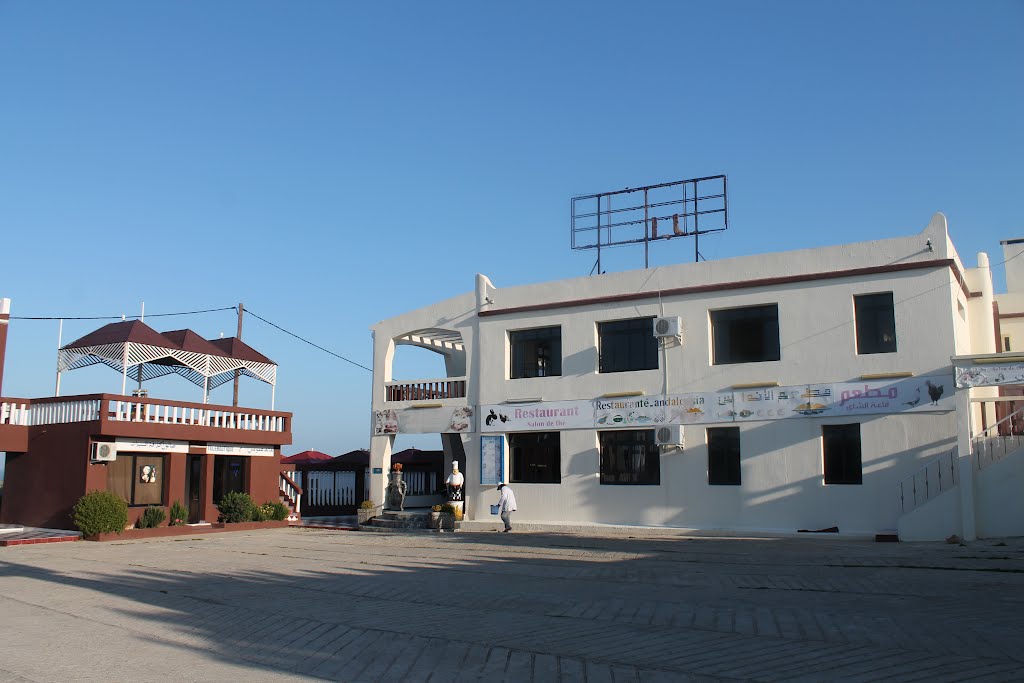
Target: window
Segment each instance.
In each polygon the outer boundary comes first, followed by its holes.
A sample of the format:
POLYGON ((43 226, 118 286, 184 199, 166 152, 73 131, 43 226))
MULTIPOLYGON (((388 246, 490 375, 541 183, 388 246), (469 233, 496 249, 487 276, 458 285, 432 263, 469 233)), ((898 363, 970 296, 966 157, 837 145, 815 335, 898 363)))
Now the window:
POLYGON ((605 373, 658 369, 658 341, 653 332, 653 318, 637 318, 635 319, 598 323, 599 351, 599 373, 605 373))
POLYGON ((660 453, 654 438, 654 430, 617 430, 599 432, 600 456, 600 483, 613 485, 622 484, 644 484, 655 485, 660 484, 660 453))
POLYGON ((1011 344, 1011 340, 1010 336, 1003 336, 1003 347, 1002 352, 1008 352, 1012 351, 1011 344))
POLYGON ((780 351, 778 309, 778 304, 710 311, 713 341, 713 364, 717 365, 780 360, 780 351))
POLYGON ((514 331, 509 333, 511 352, 511 361, 510 378, 514 379, 519 378, 561 376, 561 327, 555 326, 528 330, 514 331))
POLYGON ((862 472, 860 427, 858 423, 841 425, 826 425, 822 427, 824 462, 824 484, 862 484, 862 472))
POLYGON ((741 485, 740 458, 740 427, 735 427, 707 428, 708 464, 708 484, 713 485, 741 485))
POLYGON ((877 294, 854 296, 855 309, 857 354, 893 353, 897 351, 893 297, 891 292, 877 294))
POLYGON ((125 500, 131 506, 165 505, 163 496, 164 456, 126 453, 118 453, 116 460, 107 464, 107 489, 125 500))
POLYGON ((560 483, 560 432, 540 432, 511 434, 508 436, 512 482, 533 483, 560 483))
POLYGON ((242 456, 215 456, 213 484, 213 500, 215 504, 228 492, 246 492, 245 483, 245 474, 246 458, 242 456))

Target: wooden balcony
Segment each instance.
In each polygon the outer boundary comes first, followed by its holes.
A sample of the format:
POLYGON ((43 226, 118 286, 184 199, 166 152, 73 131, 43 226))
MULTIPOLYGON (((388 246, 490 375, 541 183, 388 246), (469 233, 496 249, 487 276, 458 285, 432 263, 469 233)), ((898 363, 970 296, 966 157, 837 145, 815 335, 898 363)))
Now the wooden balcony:
POLYGON ((91 422, 96 423, 94 434, 101 435, 139 438, 226 442, 249 444, 276 445, 291 444, 290 426, 292 415, 286 412, 105 394, 33 399, 0 399, 0 450, 19 452, 27 449, 28 431, 36 427, 91 422))
POLYGON ((466 399, 466 377, 450 377, 450 378, 397 381, 385 383, 385 402, 400 402, 433 401, 451 399, 466 399))

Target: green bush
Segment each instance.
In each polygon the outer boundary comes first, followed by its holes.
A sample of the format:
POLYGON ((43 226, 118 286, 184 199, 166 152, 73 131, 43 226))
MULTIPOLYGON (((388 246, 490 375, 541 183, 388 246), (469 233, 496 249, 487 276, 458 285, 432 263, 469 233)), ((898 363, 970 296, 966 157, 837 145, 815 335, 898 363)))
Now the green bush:
POLYGON ((440 510, 441 512, 453 514, 456 512, 456 507, 450 503, 446 503, 440 506, 440 510))
POLYGON ((244 522, 252 520, 256 506, 253 500, 248 494, 241 492, 228 492, 217 504, 219 511, 218 522, 231 523, 235 523, 244 522))
POLYGON ((72 512, 72 520, 85 537, 92 536, 103 533, 115 533, 120 534, 128 524, 128 509, 127 502, 111 492, 95 490, 88 493, 81 497, 75 505, 72 512))
POLYGON ((170 519, 169 526, 177 526, 186 525, 189 515, 187 508, 179 501, 175 501, 171 506, 169 516, 170 519))
POLYGON ((151 506, 146 508, 142 515, 136 523, 136 528, 156 528, 160 526, 166 517, 166 513, 162 507, 155 506, 151 506))
POLYGON ((268 518, 275 521, 283 521, 287 519, 291 511, 283 502, 278 501, 272 502, 265 504, 270 506, 272 510, 268 518))
POLYGON ((360 508, 366 510, 374 509, 376 507, 375 503, 371 500, 365 500, 360 504, 360 508))

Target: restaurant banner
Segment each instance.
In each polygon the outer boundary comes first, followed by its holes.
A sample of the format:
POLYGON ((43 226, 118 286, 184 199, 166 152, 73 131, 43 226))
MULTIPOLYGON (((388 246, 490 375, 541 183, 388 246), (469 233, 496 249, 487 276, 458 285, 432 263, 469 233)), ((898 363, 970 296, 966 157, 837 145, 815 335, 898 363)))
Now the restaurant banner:
POLYGON ((418 433, 461 433, 474 431, 473 409, 467 406, 460 407, 448 407, 375 411, 374 420, 374 435, 381 435, 401 433, 411 434, 418 433))

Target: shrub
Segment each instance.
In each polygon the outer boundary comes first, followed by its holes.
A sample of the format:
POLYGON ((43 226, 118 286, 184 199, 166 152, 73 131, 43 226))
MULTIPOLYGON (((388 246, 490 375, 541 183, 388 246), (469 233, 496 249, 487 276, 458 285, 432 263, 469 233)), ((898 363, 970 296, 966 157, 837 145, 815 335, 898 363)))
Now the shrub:
POLYGON ((251 520, 249 521, 260 522, 267 521, 268 517, 267 505, 265 504, 263 505, 254 506, 252 513, 251 520))
POLYGON ((373 501, 369 500, 365 500, 360 504, 360 508, 366 510, 375 509, 376 505, 373 501))
POLYGON ((231 523, 236 523, 250 521, 253 517, 256 506, 253 500, 248 494, 241 492, 230 492, 225 494, 217 504, 219 511, 218 522, 231 523))
POLYGON ((268 518, 275 521, 283 521, 287 519, 291 511, 283 502, 278 501, 274 502, 271 502, 267 504, 273 509, 268 518))
POLYGON ((456 511, 456 507, 450 503, 446 503, 440 506, 440 510, 441 512, 454 514, 456 511))
POLYGON ((169 526, 178 526, 185 525, 187 522, 189 514, 187 508, 184 507, 180 501, 175 501, 170 508, 169 517, 170 517, 169 526))
POLYGON ((146 508, 142 515, 136 523, 136 528, 158 528, 167 516, 163 508, 158 506, 151 506, 146 508))
POLYGON ((128 509, 127 502, 111 492, 97 490, 88 493, 81 497, 75 505, 72 512, 72 518, 75 524, 84 536, 92 536, 102 533, 121 533, 128 523, 128 509))

